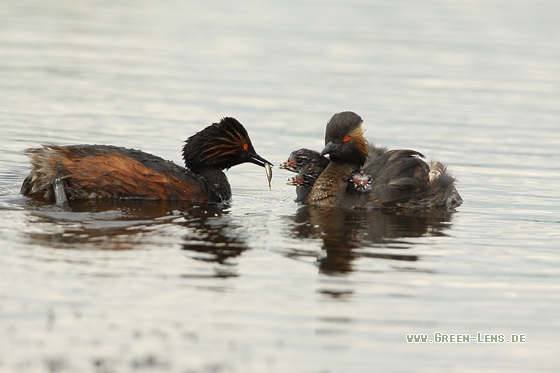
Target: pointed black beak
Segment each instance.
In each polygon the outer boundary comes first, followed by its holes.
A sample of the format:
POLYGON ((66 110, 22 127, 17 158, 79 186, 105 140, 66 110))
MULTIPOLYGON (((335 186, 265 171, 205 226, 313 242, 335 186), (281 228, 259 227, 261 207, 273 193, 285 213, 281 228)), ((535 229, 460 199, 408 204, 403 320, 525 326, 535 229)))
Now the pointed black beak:
POLYGON ((340 144, 336 144, 331 141, 329 141, 325 146, 325 148, 321 151, 320 155, 322 156, 328 154, 336 149, 340 146, 340 144))
POLYGON ((249 157, 248 162, 250 162, 260 166, 264 168, 265 164, 269 164, 270 166, 274 166, 273 164, 260 156, 255 152, 256 153, 249 153, 248 155, 249 157))

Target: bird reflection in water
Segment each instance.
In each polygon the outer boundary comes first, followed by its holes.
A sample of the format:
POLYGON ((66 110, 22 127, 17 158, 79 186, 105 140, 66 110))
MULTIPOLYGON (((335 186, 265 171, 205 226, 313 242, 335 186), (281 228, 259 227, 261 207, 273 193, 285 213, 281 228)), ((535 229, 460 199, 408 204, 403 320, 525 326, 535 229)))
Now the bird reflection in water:
MULTIPOLYGON (((31 242, 58 249, 113 250, 151 249, 176 243, 178 238, 182 249, 190 259, 213 264, 211 277, 226 277, 237 276, 235 263, 232 259, 241 255, 247 247, 228 215, 228 210, 220 206, 207 205, 203 207, 190 205, 184 202, 158 201, 139 201, 86 200, 73 202, 70 209, 64 209, 34 201, 28 201, 26 207, 30 208, 30 219, 27 237, 31 242), (169 233, 169 238, 161 238, 169 233)), ((189 272, 182 277, 202 277, 189 272)), ((208 277, 208 271, 204 271, 204 277, 208 277)))
POLYGON ((406 240, 409 238, 427 236, 445 236, 444 231, 451 227, 452 211, 426 211, 410 213, 391 211, 356 209, 326 209, 310 206, 304 206, 292 217, 293 221, 288 224, 292 237, 322 240, 321 255, 305 251, 289 250, 284 253, 292 257, 317 256, 316 263, 323 274, 339 274, 353 271, 352 262, 357 258, 373 258, 412 262, 417 261, 419 256, 410 253, 394 253, 394 250, 386 254, 383 250, 390 249, 408 250, 415 244, 406 240), (376 252, 367 250, 374 248, 376 252))
MULTIPOLYGON (((227 217, 227 212, 217 209, 205 209, 192 211, 184 225, 188 228, 188 233, 184 235, 183 242, 181 248, 186 251, 191 259, 215 264, 213 277, 237 277, 237 263, 232 259, 239 256, 248 248, 245 242, 239 235, 239 230, 236 231, 237 226, 227 217)), ((193 277, 193 275, 185 275, 182 277, 193 277)))

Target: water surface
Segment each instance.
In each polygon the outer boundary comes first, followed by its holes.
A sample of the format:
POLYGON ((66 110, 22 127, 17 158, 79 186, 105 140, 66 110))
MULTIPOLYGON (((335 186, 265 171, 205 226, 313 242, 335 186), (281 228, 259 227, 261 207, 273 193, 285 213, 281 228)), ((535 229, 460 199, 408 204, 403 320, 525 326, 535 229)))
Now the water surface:
POLYGON ((518 1, 330 2, 186 1, 77 2, 27 0, 0 4, 0 295, 0 372, 117 372, 144 371, 203 372, 365 372, 379 371, 472 372, 559 371, 558 348, 560 293, 560 152, 560 28, 557 17, 560 7, 555 1, 518 1), (180 163, 182 140, 225 115, 237 117, 247 128, 258 153, 278 165, 296 147, 322 148, 325 124, 335 111, 354 110, 363 117, 368 139, 391 148, 411 148, 446 163, 457 178, 464 203, 455 214, 396 215, 373 211, 318 211, 294 204, 295 191, 284 182, 292 174, 275 168, 271 191, 262 168, 245 164, 227 171, 234 193, 232 206, 222 209, 159 202, 79 203, 69 211, 23 198, 18 191, 29 165, 22 150, 43 143, 67 144, 100 143, 137 148, 180 163), (438 333, 526 335, 526 343, 407 344, 406 333, 438 333))

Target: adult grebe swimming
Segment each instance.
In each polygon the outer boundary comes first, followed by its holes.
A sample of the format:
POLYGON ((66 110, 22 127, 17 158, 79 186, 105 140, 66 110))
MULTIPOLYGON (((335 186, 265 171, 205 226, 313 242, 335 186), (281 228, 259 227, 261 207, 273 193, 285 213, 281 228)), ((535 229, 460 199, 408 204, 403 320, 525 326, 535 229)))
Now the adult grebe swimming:
POLYGON ((45 145, 39 148, 26 149, 26 153, 30 158, 32 169, 21 187, 21 194, 56 202, 59 206, 66 205, 68 200, 106 198, 128 199, 179 200, 200 203, 226 203, 231 197, 231 187, 223 170, 239 164, 249 162, 263 167, 271 163, 257 154, 243 125, 234 118, 225 117, 219 123, 215 123, 188 138, 183 148, 183 157, 186 168, 179 166, 172 162, 142 151, 107 145, 79 145, 67 146, 45 145))

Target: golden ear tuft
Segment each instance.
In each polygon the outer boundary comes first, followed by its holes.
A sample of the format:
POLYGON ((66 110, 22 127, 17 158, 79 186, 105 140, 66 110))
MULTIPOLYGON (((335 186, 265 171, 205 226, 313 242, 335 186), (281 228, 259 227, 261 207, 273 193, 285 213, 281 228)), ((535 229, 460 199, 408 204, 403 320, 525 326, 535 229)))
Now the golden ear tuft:
POLYGON ((352 139, 355 145, 358 150, 364 157, 364 160, 367 156, 368 152, 367 147, 368 147, 368 143, 364 136, 364 131, 363 127, 360 125, 350 131, 349 135, 346 136, 348 136, 352 139))

